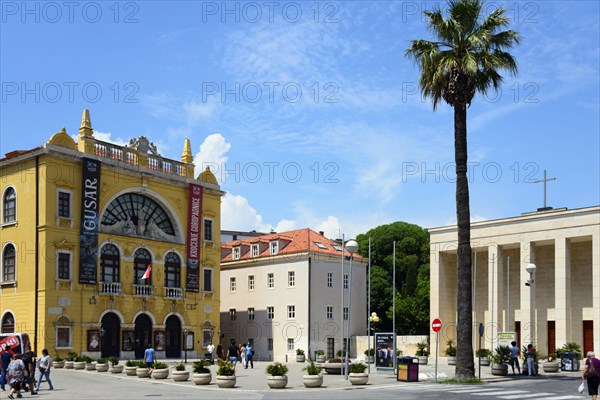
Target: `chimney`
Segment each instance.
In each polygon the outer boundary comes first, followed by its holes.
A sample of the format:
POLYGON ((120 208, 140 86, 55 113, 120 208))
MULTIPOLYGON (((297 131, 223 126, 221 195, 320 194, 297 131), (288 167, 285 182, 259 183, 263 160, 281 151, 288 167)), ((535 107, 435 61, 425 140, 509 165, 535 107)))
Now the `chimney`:
POLYGON ((324 236, 324 231, 319 231, 319 235, 324 236))

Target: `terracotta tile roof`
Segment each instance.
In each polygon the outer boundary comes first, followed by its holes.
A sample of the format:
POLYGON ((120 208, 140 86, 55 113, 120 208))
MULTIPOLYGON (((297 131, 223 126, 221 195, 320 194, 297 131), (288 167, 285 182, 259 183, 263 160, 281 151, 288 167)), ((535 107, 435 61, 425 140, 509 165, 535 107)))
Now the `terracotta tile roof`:
MULTIPOLYGON (((323 254, 328 254, 341 257, 342 251, 342 244, 326 237, 319 233, 308 228, 279 233, 273 233, 245 239, 228 242, 223 242, 221 245, 222 253, 221 262, 225 263, 251 259, 257 259, 271 256, 269 243, 273 241, 279 241, 279 249, 277 255, 283 255, 300 253, 304 253, 308 251, 323 254), (240 247, 240 258, 235 260, 232 257, 234 247, 240 247), (252 257, 251 246, 259 244, 259 255, 252 257)), ((354 259, 364 258, 355 254, 354 259)))
POLYGON ((29 150, 16 150, 6 153, 4 158, 0 160, 6 160, 10 159, 26 154, 30 153, 42 148, 43 147, 39 146, 29 150))

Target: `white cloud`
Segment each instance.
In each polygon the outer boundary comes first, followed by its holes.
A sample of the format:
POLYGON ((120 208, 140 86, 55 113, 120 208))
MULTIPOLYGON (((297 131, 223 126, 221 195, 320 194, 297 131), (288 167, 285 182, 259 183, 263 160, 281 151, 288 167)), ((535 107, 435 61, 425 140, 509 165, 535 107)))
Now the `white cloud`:
POLYGON ((250 231, 255 230, 259 232, 269 232, 272 230, 272 226, 264 222, 262 216, 258 214, 256 210, 251 206, 246 198, 240 195, 234 195, 230 193, 226 193, 222 199, 221 210, 221 219, 222 229, 229 230, 250 231))
MULTIPOLYGON (((110 143, 121 146, 125 146, 128 144, 128 140, 127 140, 120 138, 112 138, 112 133, 110 132, 102 132, 94 130, 93 134, 95 139, 101 141, 110 143)), ((78 134, 73 134, 75 135, 71 135, 71 136, 76 143, 78 140, 78 134)))
MULTIPOLYGON (((227 154, 231 147, 231 143, 228 143, 225 138, 219 132, 214 134, 208 135, 200 146, 200 150, 196 155, 194 159, 194 163, 198 171, 203 171, 208 166, 215 165, 219 168, 226 163, 228 159, 227 154)), ((216 174, 217 179, 220 180, 220 175, 216 174)))
POLYGON ((213 115, 216 110, 216 106, 214 102, 201 103, 193 101, 187 101, 183 104, 183 108, 188 126, 192 127, 197 126, 200 121, 209 119, 213 115))

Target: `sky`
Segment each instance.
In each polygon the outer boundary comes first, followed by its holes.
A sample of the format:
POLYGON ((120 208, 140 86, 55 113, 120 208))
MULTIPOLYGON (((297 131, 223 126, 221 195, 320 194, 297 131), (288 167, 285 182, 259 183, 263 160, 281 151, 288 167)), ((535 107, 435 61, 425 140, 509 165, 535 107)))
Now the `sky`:
MULTIPOLYGON (((0 46, 0 153, 39 146, 64 127, 73 136, 77 135, 83 109, 89 109, 96 138, 122 144, 142 135, 154 142, 163 156, 180 160, 184 139, 191 139, 197 173, 210 166, 226 193, 222 200, 222 230, 284 231, 308 227, 334 238, 355 236, 383 224, 404 220, 427 228, 449 225, 456 222, 453 139, 453 110, 443 103, 434 111, 430 100, 421 98, 418 88, 419 67, 404 55, 411 39, 434 39, 425 26, 423 12, 446 3, 421 1, 255 1, 107 1, 41 2, 1 1, 0 46)), ((548 170, 547 206, 570 209, 600 205, 600 6, 598 1, 513 1, 486 3, 486 12, 504 5, 511 20, 510 28, 519 32, 522 42, 511 51, 520 64, 517 76, 506 75, 500 91, 476 96, 468 112, 470 208, 473 221, 519 216, 543 206, 543 172, 548 170)))

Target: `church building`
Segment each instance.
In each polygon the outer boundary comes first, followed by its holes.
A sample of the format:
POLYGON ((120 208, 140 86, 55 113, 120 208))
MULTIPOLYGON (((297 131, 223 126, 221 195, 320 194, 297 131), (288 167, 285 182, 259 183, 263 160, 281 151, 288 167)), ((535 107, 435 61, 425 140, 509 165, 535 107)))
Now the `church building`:
POLYGON ((220 221, 220 201, 223 194, 213 174, 207 170, 195 177, 191 142, 185 139, 181 161, 164 158, 159 154, 155 145, 143 136, 133 139, 125 147, 95 139, 88 109, 84 110, 77 142, 63 129, 37 148, 9 152, 0 161, 0 333, 27 333, 38 354, 44 348, 63 357, 70 351, 96 358, 110 356, 140 360, 147 345, 153 343, 159 358, 182 358, 185 351, 191 357, 201 354, 219 331, 220 221))

